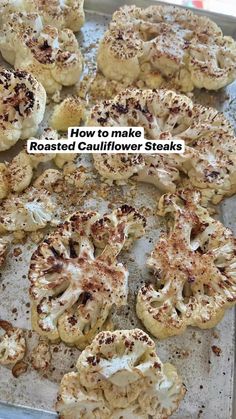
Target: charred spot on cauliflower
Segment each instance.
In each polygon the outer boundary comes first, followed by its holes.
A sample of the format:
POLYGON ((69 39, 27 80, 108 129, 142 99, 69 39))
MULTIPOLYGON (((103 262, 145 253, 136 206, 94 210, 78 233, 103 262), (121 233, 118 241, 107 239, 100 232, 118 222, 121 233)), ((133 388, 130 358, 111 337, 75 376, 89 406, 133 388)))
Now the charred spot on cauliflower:
POLYGON ((76 83, 79 79, 82 71, 83 63, 82 57, 77 40, 73 32, 69 29, 58 30, 55 26, 44 26, 43 21, 37 13, 30 14, 26 13, 14 13, 6 20, 0 33, 0 50, 5 60, 12 64, 15 68, 19 68, 30 72, 41 82, 48 94, 53 95, 61 90, 62 86, 70 86, 76 83))
POLYGON ((159 214, 168 218, 168 232, 161 235, 160 239, 147 262, 148 267, 154 272, 155 283, 143 286, 138 293, 136 309, 138 316, 146 327, 155 337, 162 338, 182 334, 189 325, 205 329, 214 327, 224 316, 225 310, 233 306, 236 301, 236 251, 236 241, 230 230, 217 221, 210 217, 208 211, 199 205, 200 193, 195 191, 185 190, 175 195, 171 194, 164 195, 159 202, 159 214))
POLYGON ((156 353, 154 341, 145 333, 138 329, 131 330, 120 330, 113 332, 102 332, 98 334, 91 344, 81 354, 76 365, 77 371, 65 375, 61 381, 60 390, 56 407, 62 419, 69 414, 72 419, 80 417, 87 418, 95 417, 100 419, 123 418, 133 417, 147 419, 151 416, 163 419, 168 417, 176 410, 186 391, 174 366, 170 364, 162 364, 156 353))
POLYGON ((166 155, 154 154, 143 155, 127 154, 93 154, 95 167, 101 176, 111 180, 125 180, 131 177, 139 181, 152 183, 164 192, 175 192, 176 186, 184 181, 187 187, 192 186, 202 190, 202 195, 205 201, 212 201, 215 205, 225 196, 232 195, 236 190, 236 160, 234 150, 235 138, 233 129, 223 115, 214 109, 195 104, 187 96, 181 95, 169 90, 149 90, 127 89, 111 100, 98 103, 92 108, 88 122, 90 126, 140 126, 144 128, 146 138, 150 140, 165 140, 180 139, 185 141, 185 152, 181 154, 170 154, 166 155))
POLYGON ((46 100, 46 93, 42 85, 30 74, 25 71, 1 69, 0 74, 0 130, 1 134, 0 143, 0 151, 6 150, 13 146, 19 139, 24 139, 28 138, 36 133, 44 115, 46 100))
MULTIPOLYGON (((97 212, 79 212, 72 215, 41 243, 32 256, 29 273, 30 287, 30 293, 32 304, 32 326, 38 333, 47 337, 53 341, 60 339, 67 343, 83 348, 91 341, 97 332, 104 328, 113 306, 119 307, 126 304, 128 271, 116 259, 125 244, 126 240, 131 240, 129 233, 135 236, 133 229, 137 228, 136 237, 143 233, 144 220, 140 215, 140 220, 137 224, 138 213, 133 209, 129 209, 132 215, 125 217, 111 228, 100 255, 95 257, 93 236, 96 236, 97 226, 105 223, 106 215, 102 219, 97 212)), ((115 219, 122 209, 110 215, 115 219)))

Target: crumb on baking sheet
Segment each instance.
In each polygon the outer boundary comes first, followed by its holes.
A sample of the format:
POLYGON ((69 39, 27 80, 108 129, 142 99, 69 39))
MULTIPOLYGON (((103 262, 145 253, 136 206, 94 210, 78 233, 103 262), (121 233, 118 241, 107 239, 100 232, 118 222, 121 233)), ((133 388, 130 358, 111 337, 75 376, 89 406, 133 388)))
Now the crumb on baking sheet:
POLYGON ((222 350, 218 347, 215 345, 214 344, 211 348, 214 354, 218 357, 220 357, 220 356, 222 352, 222 350))

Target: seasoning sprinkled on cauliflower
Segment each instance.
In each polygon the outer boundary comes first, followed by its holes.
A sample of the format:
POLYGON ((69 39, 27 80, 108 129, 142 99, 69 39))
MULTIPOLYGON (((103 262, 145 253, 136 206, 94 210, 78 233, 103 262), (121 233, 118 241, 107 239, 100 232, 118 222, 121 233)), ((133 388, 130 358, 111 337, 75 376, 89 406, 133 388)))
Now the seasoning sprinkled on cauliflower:
POLYGON ((30 13, 34 13, 40 16, 44 24, 54 26, 59 29, 68 28, 75 32, 79 31, 84 23, 85 17, 83 8, 84 0, 50 0, 50 2, 43 0, 24 0, 18 1, 6 0, 2 0, 0 7, 0 20, 1 24, 6 21, 10 14, 17 12, 30 13))
POLYGON ((166 192, 175 192, 176 185, 184 180, 187 187, 192 186, 202 190, 205 200, 212 201, 215 205, 225 196, 229 196, 236 192, 236 159, 234 151, 235 143, 235 138, 233 129, 223 115, 213 108, 207 108, 192 102, 187 96, 181 95, 169 90, 152 91, 152 90, 127 89, 111 100, 98 103, 92 108, 89 119, 88 124, 96 126, 139 126, 144 127, 145 137, 150 140, 165 140, 180 139, 185 141, 185 152, 181 154, 149 154, 144 156, 132 154, 93 154, 94 164, 100 175, 108 179, 117 180, 125 180, 133 176, 135 180, 151 183, 166 192))
POLYGON ((61 90, 62 86, 70 86, 76 83, 79 79, 82 71, 83 63, 82 57, 77 40, 73 32, 69 29, 59 30, 55 27, 49 26, 43 26, 43 23, 38 14, 14 13, 6 20, 0 33, 0 50, 5 59, 16 68, 19 68, 30 72, 41 82, 48 94, 52 95, 61 90))
POLYGON ((61 192, 63 188, 63 176, 62 172, 56 169, 47 169, 34 181, 33 186, 37 189, 45 189, 50 192, 61 192))
POLYGON ((213 328, 222 318, 226 310, 234 305, 236 301, 236 241, 230 230, 217 221, 210 217, 208 211, 199 205, 200 193, 188 190, 184 190, 175 195, 169 194, 163 196, 159 203, 159 214, 168 217, 168 232, 161 235, 159 241, 147 262, 148 267, 154 272, 155 282, 143 286, 138 293, 136 309, 138 316, 146 327, 155 337, 162 338, 182 334, 188 326, 194 326, 204 329, 213 328))
POLYGON ((117 209, 113 210, 113 212, 105 215, 94 223, 91 228, 91 232, 95 246, 99 248, 104 248, 109 243, 116 243, 120 246, 121 239, 123 242, 123 248, 126 249, 132 245, 134 241, 141 237, 144 233, 144 229, 146 225, 146 221, 144 217, 137 211, 132 207, 128 205, 124 205, 117 209))
POLYGON ((83 25, 85 20, 85 16, 83 7, 84 5, 84 0, 50 0, 50 2, 43 0, 35 0, 38 10, 39 14, 43 17, 43 21, 47 24, 54 26, 60 29, 64 28, 68 28, 74 32, 78 32, 83 25))
POLYGON ((83 101, 78 97, 74 96, 70 96, 63 100, 60 104, 55 106, 51 119, 51 124, 52 128, 58 131, 67 131, 69 127, 78 126, 85 117, 85 109, 83 101))
POLYGON ((35 180, 34 185, 38 190, 42 188, 47 190, 50 192, 55 192, 57 193, 68 190, 68 186, 69 187, 75 188, 79 190, 83 190, 85 183, 88 178, 83 166, 76 166, 73 162, 69 162, 64 165, 62 172, 56 169, 47 169, 35 180))
POLYGON ((122 330, 112 332, 102 332, 98 334, 91 344, 81 353, 76 366, 78 371, 66 374, 61 381, 60 390, 56 406, 61 418, 69 417, 73 419, 80 418, 89 419, 93 417, 100 419, 111 419, 134 418, 147 419, 151 417, 166 419, 176 410, 186 391, 174 366, 170 364, 162 364, 156 353, 155 344, 151 338, 140 329, 122 330))
POLYGON ((0 320, 0 328, 4 330, 5 334, 0 336, 0 364, 5 365, 15 364, 19 361, 23 359, 26 351, 26 343, 23 330, 18 328, 14 328, 8 321, 0 320))
POLYGON ((28 232, 37 230, 45 227, 53 218, 54 205, 48 191, 41 189, 40 191, 33 187, 30 187, 23 193, 19 195, 13 193, 0 204, 0 232, 11 232, 20 230, 28 232))
MULTIPOLYGON (((139 225, 137 221, 138 213, 129 207, 129 213, 126 208, 127 219, 123 218, 120 223, 116 221, 116 228, 111 228, 110 234, 100 255, 95 258, 94 251, 93 236, 96 230, 97 223, 102 226, 108 216, 101 217, 97 212, 79 212, 72 215, 41 243, 31 258, 29 274, 30 285, 30 293, 32 304, 32 324, 35 331, 54 341, 60 339, 67 343, 83 348, 91 341, 97 332, 104 328, 113 306, 119 307, 126 304, 128 271, 116 259, 128 238, 127 225, 131 225, 128 229, 133 234, 132 225, 136 226, 137 231, 136 235, 142 234, 145 222, 144 218, 140 216, 139 225), (133 211, 133 222, 130 215, 133 211)), ((117 216, 115 210, 113 217, 117 216)), ((122 208, 118 211, 124 212, 122 208)))
POLYGON ((74 187, 77 189, 83 189, 85 183, 88 178, 87 172, 83 166, 76 166, 76 164, 72 162, 67 162, 63 167, 63 171, 64 181, 66 185, 69 185, 74 187))
POLYGON ((144 9, 134 6, 124 6, 114 13, 108 29, 100 43, 97 61, 100 72, 109 80, 116 81, 124 86, 133 85, 151 88, 169 87, 186 92, 192 91, 196 87, 217 90, 234 81, 236 77, 236 44, 233 38, 228 36, 223 36, 221 29, 215 23, 205 16, 200 16, 187 9, 158 5, 144 9))
POLYGON ((46 100, 46 94, 42 85, 30 74, 25 71, 1 69, 0 74, 0 106, 1 110, 0 117, 0 130, 1 134, 0 143, 0 151, 6 150, 13 146, 19 139, 24 139, 28 138, 36 133, 44 115, 46 100))
POLYGON ((99 154, 93 155, 94 165, 96 169, 103 178, 113 181, 113 180, 118 181, 126 180, 133 176, 140 170, 144 167, 144 159, 141 154, 137 155, 131 154, 133 155, 123 154, 115 154, 109 153, 111 154, 102 153, 104 154, 99 154))

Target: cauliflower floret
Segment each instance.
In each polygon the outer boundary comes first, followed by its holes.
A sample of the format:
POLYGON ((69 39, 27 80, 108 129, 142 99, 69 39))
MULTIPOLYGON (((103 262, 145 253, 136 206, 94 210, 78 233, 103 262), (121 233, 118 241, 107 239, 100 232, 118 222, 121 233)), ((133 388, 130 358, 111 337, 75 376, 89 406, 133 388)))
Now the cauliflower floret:
POLYGON ((232 37, 223 36, 221 29, 211 20, 203 16, 196 15, 190 10, 160 5, 144 9, 134 6, 124 6, 114 13, 108 29, 100 43, 97 57, 98 69, 107 79, 121 83, 125 86, 142 83, 144 87, 155 88, 170 86, 184 92, 192 91, 194 87, 212 90, 217 90, 232 82, 236 77, 236 44, 232 37))
MULTIPOLYGON (((60 225, 57 230, 42 242, 32 256, 29 273, 29 279, 31 283, 30 290, 32 305, 32 327, 40 334, 54 341, 60 339, 67 343, 83 348, 91 341, 97 332, 104 328, 113 305, 119 307, 126 304, 128 272, 121 263, 117 263, 116 259, 128 238, 125 233, 126 229, 125 220, 117 224, 117 231, 111 228, 111 235, 105 247, 99 256, 94 257, 94 248, 91 231, 95 222, 99 219, 101 224, 105 221, 95 212, 78 212, 69 217, 68 221, 60 225)), ((141 218, 139 226, 139 230, 143 231, 144 218, 141 218)), ((133 208, 133 223, 136 223, 137 212, 133 208)), ((132 221, 129 219, 130 228, 132 232, 132 221)))
POLYGON ((153 417, 163 419, 167 418, 176 410, 186 391, 174 366, 170 364, 162 364, 156 353, 155 344, 151 338, 140 329, 120 330, 113 332, 102 332, 98 334, 91 344, 80 355, 77 364, 77 373, 73 372, 65 375, 62 380, 58 400, 56 407, 62 419, 68 417, 72 419, 81 418, 88 419, 92 418, 103 419, 129 419, 133 418, 146 419, 153 417))
POLYGON ((84 0, 50 0, 50 2, 43 0, 35 0, 38 7, 38 13, 42 16, 45 23, 56 27, 61 29, 64 28, 68 28, 74 32, 78 32, 83 25, 85 20, 85 16, 83 7, 84 5, 84 0))
POLYGON ((45 189, 50 192, 56 191, 54 192, 61 192, 61 191, 63 187, 63 173, 56 169, 47 169, 36 179, 33 185, 35 188, 40 189, 45 189))
POLYGON ((42 83, 47 93, 52 95, 61 90, 62 86, 70 86, 76 83, 79 79, 82 71, 83 61, 79 46, 75 36, 70 29, 58 30, 57 28, 50 26, 43 27, 43 23, 38 14, 32 14, 16 13, 11 15, 4 24, 0 34, 0 50, 7 61, 11 63, 14 67, 29 71, 42 83))
POLYGON ((44 24, 50 25, 54 26, 59 29, 68 28, 75 32, 79 31, 84 23, 85 17, 83 8, 84 0, 50 0, 50 2, 43 0, 2 0, 1 2, 0 9, 1 13, 0 14, 1 20, 0 18, 1 25, 8 18, 11 13, 18 12, 37 13, 42 19, 44 24))
POLYGON ((87 179, 88 178, 84 167, 82 166, 76 166, 73 162, 69 162, 64 165, 63 169, 63 173, 65 184, 72 186, 79 189, 83 189, 84 186, 87 179))
POLYGON ((85 114, 84 103, 79 97, 71 96, 63 100, 60 104, 55 106, 51 119, 51 124, 52 128, 58 131, 67 131, 69 127, 78 126, 84 118, 85 114))
POLYGON ((32 13, 37 12, 37 8, 34 0, 1 0, 0 7, 0 26, 1 28, 3 24, 9 17, 9 15, 15 12, 23 12, 32 13))
POLYGON ((6 150, 13 146, 20 138, 25 139, 35 134, 43 118, 46 104, 46 94, 42 85, 30 74, 24 71, 1 69, 0 74, 0 129, 1 133, 0 144, 0 151, 6 150))
POLYGON ((23 330, 18 328, 14 328, 8 321, 0 320, 0 328, 4 330, 5 334, 0 336, 0 364, 5 365, 15 364, 19 361, 23 359, 26 351, 26 343, 23 330))
POLYGON ((226 309, 232 307, 236 301, 236 241, 231 232, 218 221, 211 218, 207 210, 199 206, 200 193, 188 190, 181 191, 176 195, 167 194, 162 197, 159 203, 159 214, 168 217, 168 232, 161 235, 159 241, 147 262, 148 267, 154 272, 155 283, 143 286, 138 293, 136 310, 138 316, 149 331, 158 338, 165 338, 169 336, 182 334, 188 326, 194 326, 204 329, 212 328, 223 318, 226 309))
POLYGON ((6 174, 5 176, 6 184, 8 187, 8 193, 10 191, 19 193, 28 187, 30 183, 33 176, 33 168, 30 156, 24 149, 19 154, 15 156, 11 162, 7 166, 6 174))
POLYGON ((127 153, 119 154, 110 154, 105 153, 101 154, 93 154, 94 165, 96 169, 102 177, 111 181, 120 181, 129 179, 131 177, 144 167, 144 160, 142 155, 128 155, 127 153))
POLYGON ((63 168, 66 163, 72 163, 75 159, 77 155, 76 153, 58 153, 54 159, 54 161, 55 165, 59 168, 63 168))
POLYGON ((60 192, 64 190, 68 190, 68 186, 73 187, 77 189, 83 189, 85 183, 87 179, 86 173, 83 167, 78 167, 73 163, 67 163, 64 167, 62 172, 58 170, 54 169, 47 169, 35 180, 34 185, 38 190, 42 188, 47 190, 51 192, 55 191, 56 192, 60 192))
POLYGON ((122 239, 124 242, 123 248, 128 249, 132 245, 134 241, 140 238, 144 233, 144 229, 146 225, 146 221, 144 217, 138 212, 134 210, 131 206, 127 205, 123 205, 123 206, 113 211, 112 213, 104 215, 104 217, 98 220, 93 224, 91 228, 91 232, 95 246, 101 249, 105 247, 110 239, 112 243, 119 243, 122 239))
POLYGON ((11 195, 0 204, 0 211, 1 215, 0 220, 0 232, 11 232, 20 230, 23 231, 35 231, 44 227, 51 221, 53 216, 54 206, 48 191, 41 189, 40 191, 32 187, 30 187, 23 193, 19 195, 13 194, 11 195))
POLYGON ((178 169, 170 164, 168 160, 170 156, 162 155, 150 155, 146 154, 143 156, 144 162, 144 167, 135 174, 134 175, 134 179, 137 181, 152 184, 162 190, 171 192, 175 192, 176 187, 176 183, 180 180, 180 173, 178 169))
MULTIPOLYGON (((0 185, 1 197, 3 198, 7 196, 9 192, 14 192, 19 193, 26 189, 31 183, 35 169, 36 170, 40 163, 45 163, 53 160, 56 165, 61 168, 68 162, 71 162, 76 157, 76 153, 58 153, 60 154, 52 153, 29 153, 24 149, 18 154, 17 154, 10 163, 0 165, 0 185)), ((48 128, 44 130, 39 140, 57 141, 59 140, 57 132, 48 128)), ((55 173, 60 173, 52 168, 47 173, 47 183, 48 187, 45 189, 49 190, 49 182, 55 183, 58 178, 58 174, 55 179, 55 173), (52 173, 54 173, 54 176, 52 180, 52 173)), ((41 177, 37 179, 36 183, 42 187, 41 177)), ((31 136, 30 140, 38 140, 31 136)))
POLYGON ((187 187, 190 185, 202 190, 204 196, 214 203, 218 203, 224 196, 229 196, 236 192, 236 159, 234 151, 235 139, 233 129, 223 115, 213 108, 207 108, 194 103, 186 96, 167 90, 154 91, 150 90, 126 89, 112 100, 100 102, 92 108, 88 122, 88 126, 144 126, 145 138, 152 140, 184 140, 186 145, 184 154, 168 154, 164 155, 154 154, 145 155, 125 154, 93 154, 94 164, 100 175, 110 180, 125 180, 132 176, 136 180, 152 183, 165 192, 174 192, 177 185, 184 179, 187 187))
MULTIPOLYGON (((31 182, 33 175, 33 171, 37 168, 40 163, 45 163, 52 160, 52 159, 56 158, 56 154, 50 153, 28 154, 26 150, 22 150, 19 154, 14 157, 12 161, 8 164, 7 169, 7 177, 8 183, 10 190, 17 193, 21 192, 29 186, 31 182)), ((39 139, 41 140, 56 141, 58 140, 57 132, 49 129, 45 129, 39 139)), ((38 140, 31 136, 30 140, 38 140)))

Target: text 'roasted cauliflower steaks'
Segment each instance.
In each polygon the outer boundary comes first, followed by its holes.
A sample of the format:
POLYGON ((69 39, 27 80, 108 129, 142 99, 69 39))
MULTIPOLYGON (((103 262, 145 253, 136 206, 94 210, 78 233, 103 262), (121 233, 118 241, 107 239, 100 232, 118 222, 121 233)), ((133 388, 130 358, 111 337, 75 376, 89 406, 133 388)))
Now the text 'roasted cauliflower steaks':
POLYGON ((199 192, 184 191, 177 195, 164 195, 159 202, 159 214, 168 217, 168 232, 161 235, 160 239, 147 262, 148 267, 154 272, 155 283, 143 286, 138 293, 137 302, 137 314, 147 329, 156 337, 162 338, 183 333, 187 326, 194 326, 204 329, 212 328, 223 318, 226 309, 232 307, 236 301, 236 240, 229 229, 225 227, 219 222, 210 217, 208 211, 199 205, 199 192))
POLYGON ((128 272, 122 264, 118 263, 116 259, 123 247, 144 234, 145 218, 131 207, 125 205, 111 213, 102 217, 96 212, 78 212, 74 214, 42 242, 32 256, 29 273, 29 278, 31 283, 30 292, 32 304, 32 321, 33 327, 39 334, 47 336, 51 340, 59 339, 82 348, 92 340, 96 333, 104 327, 113 306, 119 307, 126 304, 128 272), (101 249, 100 255, 95 256, 95 247, 101 249))
POLYGON ((233 38, 228 36, 223 36, 221 29, 207 17, 196 15, 192 11, 180 8, 164 6, 152 6, 145 9, 134 6, 124 6, 114 13, 108 29, 100 43, 97 60, 99 69, 108 80, 116 81, 119 88, 119 83, 126 87, 130 85, 152 88, 169 87, 185 92, 192 91, 194 87, 215 90, 222 88, 233 81, 236 77, 236 44, 233 38))
POLYGON ((91 344, 81 353, 76 366, 78 371, 66 374, 62 379, 58 399, 56 406, 61 419, 94 419, 144 419, 153 418, 166 419, 176 410, 186 391, 174 366, 170 364, 162 364, 156 353, 155 344, 146 333, 138 329, 109 332, 102 332, 98 334, 91 344))
POLYGON ((142 155, 128 154, 94 154, 93 158, 95 167, 103 178, 114 180, 125 180, 132 177, 138 181, 151 183, 166 192, 175 192, 176 185, 192 186, 202 190, 203 197, 206 201, 211 200, 215 205, 225 196, 229 196, 236 192, 236 166, 235 145, 236 141, 233 129, 223 115, 214 109, 195 104, 186 96, 167 90, 153 90, 126 89, 112 100, 100 102, 93 107, 88 122, 89 126, 129 126, 144 127, 145 137, 150 140, 184 140, 186 145, 184 154, 146 154, 142 155))

